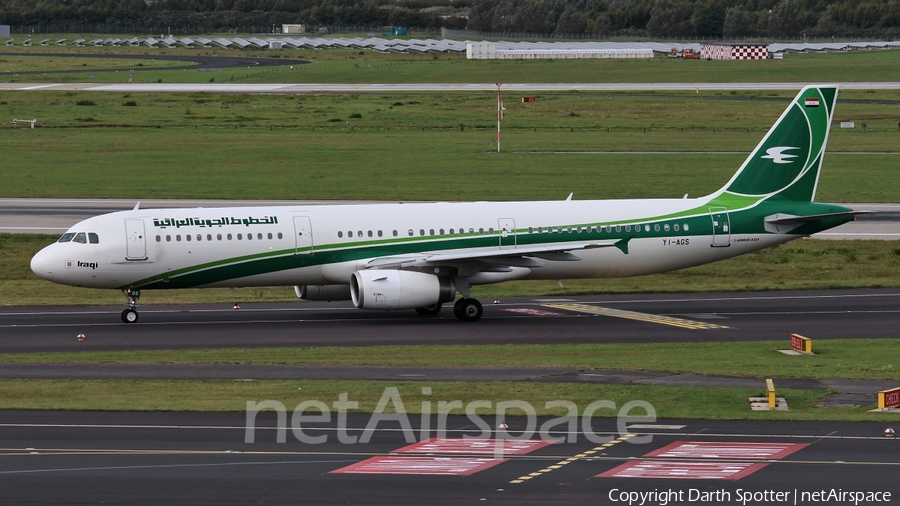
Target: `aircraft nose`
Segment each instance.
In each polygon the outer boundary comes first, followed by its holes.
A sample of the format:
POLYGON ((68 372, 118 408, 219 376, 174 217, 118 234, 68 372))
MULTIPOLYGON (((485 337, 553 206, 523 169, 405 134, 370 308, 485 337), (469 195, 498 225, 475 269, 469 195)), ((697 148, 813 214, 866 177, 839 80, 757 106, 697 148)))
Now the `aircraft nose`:
POLYGON ((45 247, 36 254, 33 257, 30 265, 33 272, 40 277, 47 280, 52 280, 53 276, 53 271, 61 266, 54 265, 53 253, 50 251, 51 247, 45 247))

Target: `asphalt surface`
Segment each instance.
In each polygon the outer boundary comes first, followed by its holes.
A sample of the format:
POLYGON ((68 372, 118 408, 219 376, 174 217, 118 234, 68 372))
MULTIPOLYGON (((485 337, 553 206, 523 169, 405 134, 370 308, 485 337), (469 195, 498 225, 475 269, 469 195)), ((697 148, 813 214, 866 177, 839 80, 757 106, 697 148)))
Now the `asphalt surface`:
MULTIPOLYGON (((141 208, 207 207, 289 205, 328 205, 354 203, 365 203, 357 201, 240 201, 214 200, 170 200, 154 199, 141 201, 118 199, 14 199, 0 199, 0 233, 35 233, 60 234, 79 221, 102 214, 131 209, 140 201, 141 208)), ((871 211, 870 214, 859 215, 855 221, 813 236, 824 239, 865 239, 900 240, 900 204, 878 204, 852 203, 845 205, 855 210, 871 211)))
MULTIPOLYGON (((444 92, 461 91, 496 92, 496 83, 306 83, 236 84, 214 83, 137 83, 115 84, 89 83, 61 83, 53 84, 31 83, 0 83, 0 90, 37 91, 41 90, 84 91, 179 93, 207 92, 212 93, 311 93, 384 92, 444 92)), ((503 92, 514 93, 525 91, 544 92, 561 91, 713 91, 750 90, 754 91, 799 90, 808 83, 804 82, 712 83, 503 83, 503 92)), ((861 82, 831 82, 846 90, 900 90, 900 82, 861 82)))
MULTIPOLYGON (((605 343, 750 341, 786 339, 794 332, 815 339, 900 338, 900 289, 872 289, 747 293, 655 294, 524 298, 481 301, 485 304, 484 318, 474 323, 458 321, 447 306, 436 317, 424 317, 412 311, 377 312, 357 310, 348 302, 303 302, 275 304, 243 304, 238 311, 227 305, 141 306, 138 324, 122 324, 119 314, 124 307, 9 307, 0 309, 0 353, 49 351, 283 347, 308 346, 349 346, 447 344, 605 343), (87 338, 81 342, 75 339, 80 332, 87 338)), ((152 292, 145 292, 142 301, 152 301, 152 292)))
MULTIPOLYGON (((668 501, 647 501, 643 504, 896 504, 900 488, 898 479, 900 441, 884 437, 885 423, 737 422, 686 420, 624 420, 621 433, 614 418, 583 420, 555 425, 545 435, 569 440, 541 446, 532 442, 503 442, 523 451, 517 454, 496 455, 493 441, 462 441, 462 449, 438 442, 427 448, 409 446, 435 435, 438 419, 429 419, 430 433, 423 435, 418 414, 408 418, 411 431, 403 431, 401 422, 373 419, 366 415, 349 415, 340 435, 337 412, 332 412, 328 423, 297 418, 303 437, 326 436, 323 443, 304 442, 287 426, 284 442, 278 444, 275 413, 258 413, 248 432, 246 413, 151 413, 0 411, 0 503, 13 504, 331 504, 439 505, 484 504, 545 505, 628 504, 629 493, 669 492, 668 501), (885 502, 827 500, 832 491, 875 494, 885 502), (372 425, 371 439, 361 442, 366 425, 372 425), (633 477, 653 471, 668 478, 633 477), (707 501, 691 500, 691 494, 707 493, 707 501), (340 444, 338 437, 358 438, 355 443, 340 444), (440 471, 464 475, 433 475, 440 471), (822 491, 825 499, 811 500, 822 491)), ((446 438, 520 436, 527 428, 527 418, 450 416, 446 418, 446 438), (506 422, 508 430, 493 429, 506 422)), ((285 426, 292 423, 289 406, 285 426)), ((320 399, 330 407, 333 399, 320 399)), ((548 422, 539 418, 536 428, 548 422)), ((527 439, 539 440, 539 432, 527 439)))
MULTIPOLYGON (((264 67, 290 65, 300 65, 309 63, 308 61, 291 59, 273 58, 188 55, 157 55, 119 54, 98 53, 94 54, 55 53, 32 53, 1 53, 5 56, 51 57, 58 58, 90 58, 136 60, 193 61, 195 65, 157 67, 140 67, 141 70, 165 71, 172 70, 184 70, 202 68, 264 67)), ((121 72, 124 68, 94 69, 83 68, 70 70, 44 70, 15 72, 14 75, 32 75, 76 73, 81 74, 103 72, 121 72)))

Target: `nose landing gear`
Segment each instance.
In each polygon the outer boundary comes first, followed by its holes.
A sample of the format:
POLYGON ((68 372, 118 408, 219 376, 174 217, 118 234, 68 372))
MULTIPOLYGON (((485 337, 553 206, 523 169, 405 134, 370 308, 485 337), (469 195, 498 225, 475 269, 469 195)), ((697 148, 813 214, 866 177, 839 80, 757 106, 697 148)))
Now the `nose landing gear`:
POLYGON ((128 289, 123 291, 128 299, 128 308, 124 310, 121 314, 122 321, 126 323, 136 323, 139 317, 136 309, 138 306, 137 302, 140 296, 140 290, 134 289, 128 289))

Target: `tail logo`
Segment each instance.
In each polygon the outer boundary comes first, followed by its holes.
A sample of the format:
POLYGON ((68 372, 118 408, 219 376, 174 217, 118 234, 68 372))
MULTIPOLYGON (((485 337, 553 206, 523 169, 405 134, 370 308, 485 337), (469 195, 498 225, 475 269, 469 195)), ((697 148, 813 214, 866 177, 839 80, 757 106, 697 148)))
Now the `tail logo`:
POLYGON ((784 153, 788 150, 800 149, 797 147, 780 146, 770 148, 765 152, 768 153, 760 158, 771 159, 776 164, 789 164, 794 162, 791 160, 799 155, 784 153))

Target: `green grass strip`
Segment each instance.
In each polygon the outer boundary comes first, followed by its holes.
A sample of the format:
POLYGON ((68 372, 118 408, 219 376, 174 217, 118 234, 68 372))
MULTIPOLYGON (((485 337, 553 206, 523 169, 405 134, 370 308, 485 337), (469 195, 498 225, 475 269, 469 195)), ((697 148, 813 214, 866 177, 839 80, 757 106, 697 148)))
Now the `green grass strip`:
POLYGON ((900 360, 900 339, 869 339, 813 340, 814 356, 787 356, 776 350, 789 348, 789 333, 785 331, 784 339, 779 341, 743 342, 613 344, 404 346, 220 349, 0 354, 0 363, 157 364, 283 364, 328 365, 528 367, 542 367, 655 371, 675 373, 713 374, 802 378, 833 378, 883 380, 897 379, 900 360))
MULTIPOLYGON (((873 407, 849 408, 819 408, 814 405, 828 394, 821 391, 780 390, 778 395, 785 397, 790 407, 789 412, 750 412, 748 396, 763 396, 764 390, 743 389, 508 382, 471 383, 455 382, 301 381, 122 381, 0 380, 0 409, 29 409, 131 411, 245 411, 247 401, 277 400, 291 410, 305 400, 318 400, 331 406, 341 392, 347 392, 349 400, 360 402, 355 412, 372 412, 387 387, 398 387, 405 413, 414 414, 422 412, 422 401, 431 401, 433 414, 439 401, 461 400, 464 406, 474 400, 488 400, 494 403, 507 400, 522 400, 531 404, 539 415, 565 415, 564 410, 545 410, 545 403, 554 400, 567 400, 576 404, 581 412, 589 403, 600 400, 612 400, 618 408, 631 400, 643 400, 654 406, 658 418, 741 420, 784 420, 899 421, 900 414, 867 413, 873 407), (422 386, 432 387, 431 395, 421 394, 422 386)), ((594 416, 615 417, 618 411, 600 409, 594 416)), ((479 414, 488 415, 494 410, 479 410, 479 414)), ((465 414, 459 408, 450 414, 465 414)), ((522 414, 511 410, 510 415, 522 414)))

